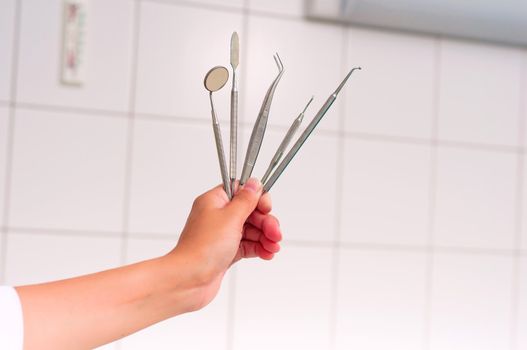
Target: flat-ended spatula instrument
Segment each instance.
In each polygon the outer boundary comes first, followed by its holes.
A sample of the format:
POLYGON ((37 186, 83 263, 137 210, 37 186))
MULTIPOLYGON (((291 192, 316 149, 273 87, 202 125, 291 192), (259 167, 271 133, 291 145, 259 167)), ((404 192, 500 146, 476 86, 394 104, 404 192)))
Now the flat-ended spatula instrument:
POLYGON ((237 32, 233 32, 231 37, 230 52, 230 64, 232 68, 232 82, 230 106, 230 167, 229 172, 230 176, 231 188, 233 195, 235 192, 235 186, 237 167, 237 138, 238 116, 238 89, 236 71, 239 61, 239 38, 237 32))

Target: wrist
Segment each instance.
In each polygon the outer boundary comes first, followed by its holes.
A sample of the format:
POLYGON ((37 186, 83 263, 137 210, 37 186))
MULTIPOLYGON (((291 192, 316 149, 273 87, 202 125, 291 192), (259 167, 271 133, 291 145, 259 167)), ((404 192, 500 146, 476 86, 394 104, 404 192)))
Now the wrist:
POLYGON ((175 314, 199 310, 208 303, 206 295, 209 288, 218 278, 221 274, 215 268, 211 268, 206 256, 201 256, 196 252, 189 252, 177 248, 168 254, 160 258, 159 261, 162 266, 161 270, 164 271, 161 278, 166 283, 164 289, 170 294, 169 298, 176 306, 184 306, 178 310, 174 310, 175 314))

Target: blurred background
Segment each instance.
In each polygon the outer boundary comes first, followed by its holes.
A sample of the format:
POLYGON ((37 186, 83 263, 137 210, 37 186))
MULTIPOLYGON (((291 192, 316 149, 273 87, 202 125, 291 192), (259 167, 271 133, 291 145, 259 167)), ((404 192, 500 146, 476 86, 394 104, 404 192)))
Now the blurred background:
MULTIPOLYGON (((239 164, 266 89, 276 74, 272 53, 279 52, 286 70, 275 96, 266 137, 254 176, 261 176, 285 131, 312 95, 316 97, 305 118, 310 119, 351 67, 361 65, 304 148, 272 190, 275 215, 279 217, 285 237, 282 251, 273 262, 243 261, 228 274, 217 299, 206 309, 169 320, 110 345, 103 349, 430 349, 527 350, 527 219, 525 162, 527 87, 527 58, 524 33, 518 30, 523 22, 491 17, 498 10, 485 12, 482 20, 463 32, 458 23, 472 23, 470 5, 459 16, 446 10, 440 18, 427 11, 408 14, 379 6, 358 14, 355 26, 349 2, 313 1, 308 9, 302 0, 85 0, 79 27, 67 27, 63 0, 0 0, 0 218, 2 226, 0 245, 0 284, 18 285, 68 277, 139 261, 166 253, 175 245, 194 197, 221 182, 203 77, 213 65, 229 65, 229 38, 235 29, 240 35, 241 59, 239 68, 241 135, 239 164), (64 51, 74 47, 76 73, 64 51)), ((224 144, 228 143, 229 85, 215 95, 224 135, 224 144)), ((399 1, 403 10, 413 9, 411 1, 399 1)), ((521 5, 511 0, 502 6, 521 5)))

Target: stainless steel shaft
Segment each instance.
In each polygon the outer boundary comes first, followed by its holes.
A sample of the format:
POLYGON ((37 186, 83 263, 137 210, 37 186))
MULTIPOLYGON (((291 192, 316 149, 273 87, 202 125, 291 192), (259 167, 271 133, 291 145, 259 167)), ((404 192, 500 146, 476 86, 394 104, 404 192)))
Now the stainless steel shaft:
POLYGON ((313 131, 317 125, 336 99, 336 95, 334 94, 329 97, 325 103, 313 119, 306 128, 299 138, 295 143, 271 176, 264 184, 264 192, 268 192, 286 168, 307 139, 313 131))
MULTIPOLYGON (((235 192, 235 185, 237 174, 237 141, 238 113, 238 92, 236 88, 231 91, 231 108, 230 131, 230 167, 229 171, 231 184, 231 188, 233 193, 235 192)), ((235 79, 235 77, 232 78, 235 79)))
POLYGON ((263 192, 268 192, 283 172, 300 149, 310 135, 335 101, 338 94, 354 71, 362 68, 358 67, 352 69, 346 76, 335 91, 329 97, 303 132, 271 176, 264 184, 263 192))
POLYGON ((234 195, 235 189, 237 173, 237 150, 238 106, 238 91, 236 71, 239 63, 239 38, 237 32, 233 32, 231 37, 230 48, 230 62, 233 74, 232 78, 232 82, 230 112, 230 157, 229 159, 230 167, 229 171, 231 184, 231 190, 234 195))
POLYGON ((220 126, 218 119, 216 115, 211 92, 210 97, 211 107, 212 121, 218 158, 224 189, 229 199, 232 199, 232 192, 228 174, 227 169, 221 131, 220 126))

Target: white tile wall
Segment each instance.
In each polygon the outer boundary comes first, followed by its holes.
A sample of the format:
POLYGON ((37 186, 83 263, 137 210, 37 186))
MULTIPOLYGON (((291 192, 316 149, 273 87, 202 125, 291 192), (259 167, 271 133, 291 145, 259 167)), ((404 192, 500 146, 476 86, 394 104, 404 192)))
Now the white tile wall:
POLYGON ((423 246, 427 243, 429 231, 430 207, 430 162, 431 148, 427 145, 379 142, 370 140, 359 140, 347 139, 345 143, 342 200, 342 232, 341 239, 346 242, 415 245, 423 246))
MULTIPOLYGON (((15 23, 15 0, 0 0, 0 106, 0 207, 5 202, 4 173, 11 171, 6 261, 0 260, 6 283, 29 283, 85 273, 119 265, 124 246, 128 263, 166 253, 174 246, 194 197, 221 181, 212 135, 207 94, 201 83, 206 71, 217 64, 228 66, 230 34, 236 29, 241 37, 240 92, 240 118, 246 122, 240 132, 240 170, 251 128, 265 93, 276 72, 271 55, 278 50, 287 68, 272 107, 269 128, 254 175, 261 176, 285 131, 313 93, 316 99, 306 116, 308 121, 352 66, 362 65, 364 70, 354 75, 335 104, 271 192, 285 238, 283 250, 273 262, 241 261, 237 275, 225 284, 217 300, 207 309, 168 321, 105 348, 110 349, 178 348, 191 349, 350 349, 510 349, 514 325, 518 331, 517 350, 526 348, 526 257, 518 276, 512 276, 517 204, 527 198, 517 187, 518 130, 526 86, 520 87, 520 79, 525 79, 525 50, 366 29, 350 28, 302 20, 303 1, 221 0, 131 0, 91 1, 87 47, 87 80, 83 88, 59 85, 62 14, 61 1, 21 0, 20 49, 17 62, 11 62, 15 23), (16 117, 11 170, 7 168, 7 110, 13 66, 17 66, 17 94, 12 106, 16 117), (432 266, 425 245, 429 232, 429 215, 433 215, 433 237, 438 249, 432 266), (517 324, 513 324, 511 295, 520 295, 517 324), (128 133, 129 120, 123 114, 134 115, 133 132, 128 133), (520 278, 521 289, 512 291, 514 278, 520 278)), ((214 96, 224 133, 228 137, 229 85, 214 96)), ((523 248, 527 252, 527 217, 521 216, 523 248)))
MULTIPOLYGON (((141 19, 139 38, 139 46, 136 109, 139 113, 168 115, 176 117, 197 118, 211 120, 208 94, 203 85, 203 79, 208 70, 217 65, 229 66, 230 38, 233 31, 242 31, 242 13, 184 6, 176 6, 163 3, 143 2, 141 6, 141 19)), ((223 90, 215 93, 217 113, 220 119, 228 120, 228 107, 230 84, 229 82, 223 90)))
POLYGON ((130 202, 129 229, 133 232, 173 234, 179 234, 185 222, 194 198, 198 195, 221 183, 221 177, 213 137, 212 127, 207 123, 200 125, 185 123, 169 123, 161 121, 138 120, 135 124, 130 202))
POLYGON ((478 150, 457 149, 446 147, 440 149, 438 153, 438 160, 435 229, 434 239, 436 244, 446 246, 457 246, 506 249, 512 249, 514 244, 515 230, 515 207, 517 160, 516 155, 497 152, 486 152, 478 150))
POLYGON ((95 116, 90 115, 18 109, 16 115, 12 172, 12 181, 9 224, 16 227, 55 228, 65 229, 121 231, 122 225, 125 166, 125 154, 126 118, 95 116))
MULTIPOLYGON (((273 58, 275 51, 279 54, 285 68, 284 74, 276 90, 273 101, 269 118, 269 124, 276 125, 289 126, 293 120, 304 108, 310 98, 313 94, 315 98, 306 116, 306 125, 330 95, 337 87, 345 75, 342 69, 343 48, 342 43, 344 32, 342 28, 328 25, 297 20, 289 20, 281 18, 270 18, 263 16, 251 16, 249 19, 247 64, 248 70, 244 95, 245 100, 244 107, 245 120, 252 122, 256 119, 265 94, 271 83, 277 75, 278 70, 273 58)), ((338 130, 342 107, 341 100, 337 100, 320 124, 319 128, 338 130)))
POLYGON ((111 268, 118 266, 120 262, 121 239, 114 237, 100 237, 72 236, 61 234, 35 233, 22 233, 15 231, 10 231, 8 237, 8 249, 6 263, 6 283, 12 285, 30 284, 66 278, 111 268))
POLYGON ((254 260, 240 264, 237 271, 236 278, 234 333, 234 349, 277 349, 328 349, 330 339, 331 269, 331 248, 296 247, 285 245, 282 251, 271 263, 254 260))
POLYGON ((272 14, 285 15, 291 15, 299 17, 304 14, 304 7, 305 2, 301 0, 290 0, 286 1, 276 0, 248 0, 248 9, 265 12, 272 14))
POLYGON ((451 253, 437 253, 434 259, 432 285, 430 350, 437 350, 449 349, 454 350, 481 350, 508 349, 511 343, 510 338, 510 331, 512 316, 511 309, 513 258, 509 256, 498 256, 474 254, 470 255, 451 253))
POLYGON ((234 9, 243 9, 244 7, 245 0, 169 0, 167 1, 172 1, 175 3, 183 3, 187 5, 193 4, 206 5, 221 6, 234 9))
POLYGON ((15 10, 16 4, 15 0, 0 0, 0 80, 0 100, 6 101, 10 99, 11 75, 12 77, 12 60, 15 23, 15 10))
POLYGON ((522 74, 522 52, 518 49, 505 48, 447 40, 442 42, 441 57, 441 64, 439 110, 439 138, 488 144, 511 145, 518 145, 518 136, 520 101, 520 83, 522 74))
POLYGON ((516 349, 522 349, 527 348, 527 332, 525 331, 527 328, 527 256, 523 256, 520 261, 520 280, 519 299, 518 320, 518 324, 516 328, 517 339, 516 340, 516 349))
POLYGON ((5 107, 0 107, 0 226, 3 226, 4 222, 5 187, 6 165, 8 131, 8 127, 9 109, 5 107))
POLYGON ((523 169, 523 175, 522 182, 523 187, 522 198, 522 212, 520 212, 522 225, 521 224, 520 243, 520 248, 527 252, 527 165, 526 160, 527 162, 527 157, 522 155, 523 169))
MULTIPOLYGON (((124 339, 121 343, 120 350, 147 349, 154 349, 158 350, 179 348, 193 350, 220 349, 226 349, 227 343, 227 319, 228 315, 229 275, 227 275, 223 285, 216 299, 204 309, 197 312, 182 315, 153 326, 124 339)), ((130 239, 128 243, 127 256, 128 262, 134 262, 166 254, 176 243, 169 240, 130 239)))
MULTIPOLYGON (((321 242, 332 242, 335 238, 336 193, 337 141, 334 137, 313 133, 303 146, 270 191, 273 201, 273 211, 279 218, 283 231, 287 233, 283 239, 288 240, 310 241, 321 242)), ((253 177, 261 178, 265 172, 278 146, 282 140, 287 130, 269 129, 266 133, 257 164, 253 172, 253 177)), ((249 140, 252 129, 245 129, 245 139, 249 140)), ((242 150, 245 155, 246 146, 242 150)))
POLYGON ((349 87, 345 92, 347 99, 345 122, 346 131, 387 135, 430 138, 431 134, 434 111, 434 92, 436 61, 435 41, 430 38, 398 35, 359 29, 350 29, 348 44, 348 66, 362 66, 363 71, 355 72, 349 87))
POLYGON ((424 337, 426 270, 426 254, 422 252, 400 251, 385 251, 341 249, 340 255, 338 283, 336 349, 347 349, 423 349, 424 337))
POLYGON ((84 61, 86 65, 86 81, 83 87, 69 86, 60 84, 60 71, 62 16, 62 1, 56 0, 43 2, 36 0, 22 1, 22 17, 20 33, 20 44, 17 101, 48 105, 101 109, 116 111, 126 111, 128 106, 132 45, 133 0, 90 0, 90 11, 87 16, 87 30, 84 61))

